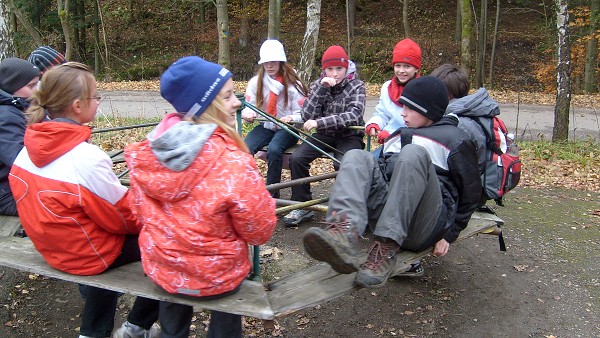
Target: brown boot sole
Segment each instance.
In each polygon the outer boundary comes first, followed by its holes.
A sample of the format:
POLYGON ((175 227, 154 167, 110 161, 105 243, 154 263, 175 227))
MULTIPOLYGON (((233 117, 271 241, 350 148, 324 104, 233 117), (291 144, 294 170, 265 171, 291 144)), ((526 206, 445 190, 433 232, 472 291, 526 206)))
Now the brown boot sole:
POLYGON ((341 274, 349 274, 358 271, 358 265, 356 257, 341 250, 334 244, 330 240, 330 236, 324 229, 314 227, 316 228, 310 228, 304 233, 303 240, 304 248, 309 255, 316 260, 325 262, 331 265, 332 269, 341 274))

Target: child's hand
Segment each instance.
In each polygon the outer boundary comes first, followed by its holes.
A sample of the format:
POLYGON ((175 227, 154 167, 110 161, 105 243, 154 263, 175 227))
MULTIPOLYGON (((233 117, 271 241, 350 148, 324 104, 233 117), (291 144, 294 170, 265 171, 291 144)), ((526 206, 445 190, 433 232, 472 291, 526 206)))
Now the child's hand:
POLYGON ((329 77, 323 77, 321 81, 321 84, 325 87, 331 87, 335 86, 336 82, 337 81, 333 78, 329 77))
POLYGON ((253 123, 254 120, 257 116, 257 114, 251 111, 246 110, 242 112, 242 119, 247 122, 249 123, 253 123))
POLYGON ((285 116, 284 115, 281 119, 280 117, 280 121, 286 123, 290 123, 292 121, 292 117, 289 115, 285 116))
POLYGON ((316 121, 311 119, 312 120, 308 120, 304 123, 303 127, 305 131, 310 131, 317 128, 317 123, 316 121))
POLYGON ((448 252, 450 244, 444 239, 442 239, 436 243, 434 247, 432 255, 438 257, 444 256, 448 252))

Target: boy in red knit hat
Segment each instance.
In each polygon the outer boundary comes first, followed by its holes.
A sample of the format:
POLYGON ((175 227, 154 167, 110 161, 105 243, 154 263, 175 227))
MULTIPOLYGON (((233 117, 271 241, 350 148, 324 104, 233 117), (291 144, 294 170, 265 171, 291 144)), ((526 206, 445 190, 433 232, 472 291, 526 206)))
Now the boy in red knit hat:
MULTIPOLYGON (((383 144, 383 141, 393 132, 397 129, 406 126, 401 115, 403 107, 399 100, 406 84, 411 80, 420 76, 420 70, 422 62, 421 50, 417 43, 412 40, 407 38, 402 40, 395 45, 392 56, 392 64, 394 68, 394 75, 391 80, 384 83, 381 89, 380 100, 371 119, 366 124, 366 132, 372 136, 377 136, 379 143, 383 144)), ((379 155, 380 149, 375 151, 376 157, 379 155)))
MULTIPOLYGON (((343 47, 339 46, 330 46, 323 55, 321 63, 323 71, 320 78, 311 84, 308 97, 304 103, 301 112, 302 118, 305 122, 303 127, 307 132, 316 128, 315 138, 340 151, 335 153, 335 157, 340 160, 344 153, 350 149, 364 149, 363 137, 365 133, 361 130, 349 129, 349 126, 364 126, 364 113, 366 89, 363 81, 359 80, 356 75, 356 66, 348 57, 343 47)), ((293 153, 290 158, 291 179, 295 179, 309 177, 310 163, 322 154, 306 143, 302 143, 293 153)), ((301 222, 309 219, 314 215, 313 211, 298 209, 292 211, 283 218, 284 222, 287 226, 296 226, 301 222)), ((291 199, 297 201, 304 202, 312 199, 310 183, 293 186, 291 199)), ((322 144, 314 144, 323 150, 328 151, 322 144)), ((338 169, 339 165, 334 162, 334 169, 338 169)))

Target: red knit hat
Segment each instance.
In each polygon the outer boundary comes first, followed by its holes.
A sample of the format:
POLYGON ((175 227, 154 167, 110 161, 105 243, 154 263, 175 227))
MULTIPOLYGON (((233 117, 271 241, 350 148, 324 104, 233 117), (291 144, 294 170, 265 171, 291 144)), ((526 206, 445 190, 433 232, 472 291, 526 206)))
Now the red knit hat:
POLYGON ((396 44, 393 50, 392 65, 399 63, 406 63, 411 65, 419 69, 421 68, 422 62, 421 50, 419 46, 411 39, 407 38, 402 40, 396 44))
POLYGON ((349 64, 348 60, 348 56, 343 47, 336 45, 331 46, 324 52, 321 63, 323 71, 325 68, 332 67, 340 66, 347 69, 349 64))

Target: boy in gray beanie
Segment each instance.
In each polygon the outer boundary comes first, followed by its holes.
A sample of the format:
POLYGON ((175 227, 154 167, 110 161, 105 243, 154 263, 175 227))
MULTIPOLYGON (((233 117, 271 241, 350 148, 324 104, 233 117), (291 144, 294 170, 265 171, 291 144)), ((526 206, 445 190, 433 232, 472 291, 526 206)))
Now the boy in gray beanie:
POLYGON ((17 215, 16 203, 10 190, 8 179, 8 174, 17 155, 23 146, 23 140, 26 127, 26 119, 24 113, 29 104, 27 100, 32 94, 38 83, 40 73, 38 68, 29 62, 18 58, 8 58, 0 61, 0 150, 0 194, 0 215, 17 215))
POLYGON ((448 252, 449 246, 466 226, 479 201, 481 188, 476 151, 474 145, 467 135, 457 127, 458 117, 444 114, 448 101, 448 93, 443 81, 430 76, 426 76, 409 81, 399 99, 404 106, 402 114, 407 127, 402 127, 391 134, 386 140, 381 157, 377 160, 370 153, 363 150, 351 150, 344 156, 329 199, 325 229, 314 227, 307 230, 303 237, 304 246, 309 255, 318 260, 328 262, 336 272, 347 274, 358 271, 354 281, 355 285, 361 287, 381 287, 391 276, 421 276, 424 272, 420 262, 411 264, 395 260, 401 250, 421 251, 434 246, 433 256, 443 256, 448 252), (358 239, 366 230, 370 222, 375 236, 375 241, 369 249, 366 262, 359 262, 358 239))

